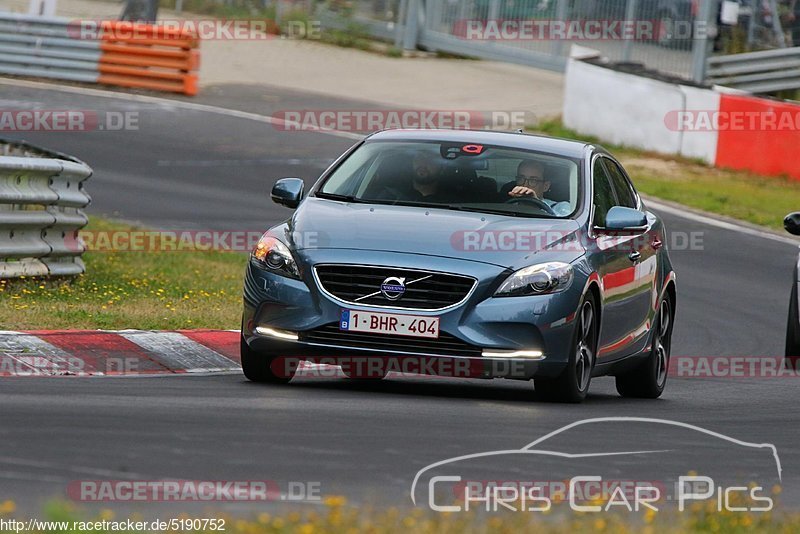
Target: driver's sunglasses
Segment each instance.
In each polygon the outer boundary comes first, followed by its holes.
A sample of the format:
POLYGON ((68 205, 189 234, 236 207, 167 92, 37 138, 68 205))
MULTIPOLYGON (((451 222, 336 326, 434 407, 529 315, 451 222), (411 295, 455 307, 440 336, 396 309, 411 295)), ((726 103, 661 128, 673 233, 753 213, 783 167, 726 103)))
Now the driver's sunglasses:
POLYGON ((519 174, 516 176, 516 180, 519 185, 538 185, 543 183, 547 180, 541 176, 528 176, 519 174))

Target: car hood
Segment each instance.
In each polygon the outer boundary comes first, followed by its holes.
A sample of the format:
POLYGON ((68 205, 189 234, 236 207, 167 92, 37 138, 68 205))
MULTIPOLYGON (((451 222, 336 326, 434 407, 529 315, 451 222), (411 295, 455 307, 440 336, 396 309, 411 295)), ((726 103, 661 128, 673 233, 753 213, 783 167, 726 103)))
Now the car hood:
POLYGON ((309 197, 298 208, 287 224, 273 229, 296 250, 314 248, 383 251, 436 256, 473 261, 514 268, 530 264, 534 261, 561 261, 570 262, 586 252, 577 238, 578 223, 571 219, 541 219, 513 217, 482 213, 400 206, 391 206, 341 202, 309 197))

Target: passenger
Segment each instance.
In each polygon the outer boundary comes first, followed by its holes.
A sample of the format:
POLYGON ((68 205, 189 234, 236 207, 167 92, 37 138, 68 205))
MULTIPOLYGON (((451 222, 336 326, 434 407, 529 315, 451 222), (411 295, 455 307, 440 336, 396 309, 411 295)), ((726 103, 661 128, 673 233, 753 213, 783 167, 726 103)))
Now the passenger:
POLYGON ((413 157, 413 163, 412 196, 409 200, 417 202, 424 202, 445 203, 449 200, 445 196, 445 192, 440 190, 440 188, 444 173, 444 166, 437 154, 425 152, 419 152, 413 157))

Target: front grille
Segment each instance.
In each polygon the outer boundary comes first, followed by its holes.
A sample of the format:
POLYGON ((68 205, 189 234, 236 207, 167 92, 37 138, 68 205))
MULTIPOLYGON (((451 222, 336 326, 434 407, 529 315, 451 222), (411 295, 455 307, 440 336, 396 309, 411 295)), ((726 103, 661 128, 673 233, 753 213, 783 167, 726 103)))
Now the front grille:
POLYGON ((467 276, 400 268, 369 266, 341 265, 317 265, 315 269, 320 284, 325 291, 343 301, 353 304, 397 308, 431 310, 449 307, 459 303, 466 298, 476 283, 475 279, 467 276), (380 291, 382 283, 390 277, 405 278, 405 291, 400 298, 393 300, 386 298, 380 291), (366 298, 362 298, 373 293, 377 294, 366 298))
POLYGON ((299 332, 299 341, 383 351, 391 351, 452 356, 481 357, 482 348, 467 343, 449 334, 441 332, 438 339, 416 338, 405 336, 376 334, 344 331, 340 330, 337 323, 324 326, 311 331, 299 332))

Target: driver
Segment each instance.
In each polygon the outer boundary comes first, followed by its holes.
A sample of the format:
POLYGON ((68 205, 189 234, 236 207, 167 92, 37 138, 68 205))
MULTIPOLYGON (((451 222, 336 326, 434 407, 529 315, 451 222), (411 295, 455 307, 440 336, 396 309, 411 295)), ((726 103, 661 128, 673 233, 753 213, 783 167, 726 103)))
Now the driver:
POLYGON ((550 189, 551 183, 544 175, 544 165, 539 162, 531 160, 523 160, 519 165, 517 170, 516 181, 508 183, 501 188, 501 199, 506 200, 510 197, 514 198, 525 197, 532 197, 536 199, 544 201, 550 208, 556 203, 551 200, 544 198, 544 194, 550 189))
POLYGON ((545 204, 554 215, 561 217, 568 215, 572 210, 571 204, 567 201, 555 201, 544 196, 551 188, 551 180, 545 176, 545 166, 540 162, 532 160, 523 160, 518 166, 516 180, 505 184, 500 191, 500 202, 512 202, 516 199, 535 199, 545 204))

